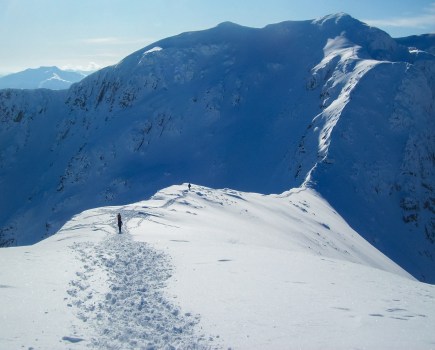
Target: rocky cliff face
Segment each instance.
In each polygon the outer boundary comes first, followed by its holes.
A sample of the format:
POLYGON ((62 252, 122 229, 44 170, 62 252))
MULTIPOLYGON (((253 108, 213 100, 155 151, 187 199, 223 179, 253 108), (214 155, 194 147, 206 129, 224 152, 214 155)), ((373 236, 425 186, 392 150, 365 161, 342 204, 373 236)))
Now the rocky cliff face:
POLYGON ((378 29, 369 27, 344 13, 313 21, 287 22, 256 29, 225 23, 206 31, 186 33, 160 41, 128 56, 118 64, 95 73, 63 92, 0 90, 0 189, 5 195, 0 198, 0 236, 3 245, 32 243, 56 231, 66 219, 85 208, 136 201, 174 183, 193 182, 213 187, 225 187, 264 193, 280 192, 303 185, 312 187, 321 193, 358 232, 418 278, 435 281, 434 256, 434 104, 435 88, 434 55, 411 52, 378 29))

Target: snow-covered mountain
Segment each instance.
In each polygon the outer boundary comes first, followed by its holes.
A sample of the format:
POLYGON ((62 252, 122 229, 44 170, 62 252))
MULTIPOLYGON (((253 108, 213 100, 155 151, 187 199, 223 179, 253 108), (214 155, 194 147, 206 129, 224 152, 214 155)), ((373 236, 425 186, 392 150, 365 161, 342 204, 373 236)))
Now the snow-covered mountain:
POLYGON ((417 278, 435 283, 434 161, 435 139, 434 127, 435 57, 429 53, 412 50, 400 45, 383 31, 369 26, 345 14, 336 14, 312 21, 284 22, 257 29, 226 23, 205 31, 184 33, 158 42, 134 53, 117 64, 94 73, 65 91, 30 91, 0 90, 0 235, 3 245, 20 245, 33 243, 57 231, 64 222, 81 210, 109 204, 129 203, 142 199, 171 184, 189 181, 217 188, 227 188, 264 193, 279 193, 298 186, 313 188, 325 198, 356 231, 417 278))
POLYGON ((21 349, 236 349, 430 349, 434 346, 435 287, 416 280, 357 234, 318 193, 310 189, 292 190, 279 195, 263 195, 226 189, 218 190, 195 185, 190 190, 183 184, 163 189, 148 200, 119 207, 104 207, 85 211, 67 222, 57 234, 33 246, 2 249, 0 256, 0 300, 5 301, 1 306, 0 349, 21 349), (124 222, 122 234, 117 235, 116 214, 121 213, 124 222))
POLYGON ((428 52, 435 55, 435 34, 425 34, 423 35, 415 35, 407 37, 398 38, 394 39, 400 44, 406 46, 412 50, 419 50, 424 52, 428 52))
POLYGON ((20 72, 10 74, 0 77, 0 89, 12 88, 15 89, 32 89, 43 88, 55 90, 67 89, 74 83, 78 82, 84 78, 87 74, 76 71, 62 70, 57 67, 54 66, 50 67, 30 68, 20 72))

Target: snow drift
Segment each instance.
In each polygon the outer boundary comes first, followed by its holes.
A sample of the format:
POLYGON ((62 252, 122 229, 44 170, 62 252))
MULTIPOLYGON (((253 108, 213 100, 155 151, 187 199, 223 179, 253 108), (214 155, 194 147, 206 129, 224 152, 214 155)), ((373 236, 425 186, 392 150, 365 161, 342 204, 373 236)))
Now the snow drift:
POLYGON ((312 21, 284 22, 257 29, 226 23, 208 30, 185 33, 159 41, 130 55, 116 65, 102 70, 61 92, 0 90, 0 191, 0 237, 3 245, 20 245, 33 243, 57 231, 72 215, 85 209, 110 204, 132 203, 172 184, 189 181, 215 187, 266 193, 280 193, 294 187, 307 186, 321 194, 353 228, 409 272, 421 280, 435 281, 434 174, 434 113, 435 67, 433 54, 409 50, 381 31, 344 14, 337 14, 312 21))

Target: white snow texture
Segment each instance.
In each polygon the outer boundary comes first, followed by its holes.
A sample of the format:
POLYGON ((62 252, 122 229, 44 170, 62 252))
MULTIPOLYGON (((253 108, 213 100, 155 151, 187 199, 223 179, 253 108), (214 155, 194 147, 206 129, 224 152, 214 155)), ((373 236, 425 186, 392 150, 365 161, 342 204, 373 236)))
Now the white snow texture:
POLYGON ((1 308, 0 349, 59 349, 306 349, 329 348, 431 349, 434 345, 435 287, 419 282, 361 238, 317 193, 309 189, 292 190, 282 195, 267 196, 230 190, 216 190, 194 185, 190 192, 185 184, 164 189, 148 200, 125 206, 92 209, 76 216, 55 235, 33 246, 4 249, 0 257, 1 300, 5 301, 1 308), (124 222, 122 234, 118 234, 115 217, 120 212, 124 222))

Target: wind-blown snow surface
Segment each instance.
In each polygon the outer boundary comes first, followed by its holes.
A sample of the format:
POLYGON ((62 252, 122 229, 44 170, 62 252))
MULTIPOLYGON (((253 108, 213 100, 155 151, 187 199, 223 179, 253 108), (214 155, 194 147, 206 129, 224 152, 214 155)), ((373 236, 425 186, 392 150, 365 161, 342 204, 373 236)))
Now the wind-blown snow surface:
POLYGON ((55 235, 33 246, 3 249, 0 258, 0 291, 1 307, 0 348, 67 349, 189 349, 215 348, 254 349, 430 349, 435 348, 435 287, 416 281, 407 273, 364 240, 314 191, 309 189, 295 189, 280 195, 264 195, 240 192, 228 189, 216 190, 194 185, 190 192, 185 185, 168 187, 157 193, 149 200, 123 206, 92 209, 76 216, 55 235), (117 234, 116 215, 122 213, 124 224, 123 234, 117 234))
POLYGON ((191 181, 219 188, 225 187, 264 193, 278 193, 305 184, 315 189, 363 236, 419 279, 435 282, 434 162, 435 144, 434 121, 435 71, 434 56, 429 53, 410 51, 383 32, 344 14, 337 14, 313 21, 285 22, 257 29, 225 23, 209 30, 186 33, 159 41, 130 55, 114 66, 101 70, 62 92, 5 90, 0 92, 0 238, 2 245, 31 244, 55 232, 73 215, 85 209, 111 204, 132 203, 174 183, 191 181))

